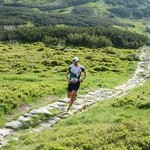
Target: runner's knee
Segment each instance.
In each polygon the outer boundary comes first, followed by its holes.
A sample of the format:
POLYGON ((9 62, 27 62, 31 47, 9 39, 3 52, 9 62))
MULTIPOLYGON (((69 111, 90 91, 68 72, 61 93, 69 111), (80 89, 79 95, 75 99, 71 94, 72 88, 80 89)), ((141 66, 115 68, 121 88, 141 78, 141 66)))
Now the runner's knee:
POLYGON ((76 93, 76 91, 72 91, 72 95, 75 95, 76 93))
POLYGON ((71 92, 68 92, 67 95, 68 98, 72 97, 71 96, 71 92))

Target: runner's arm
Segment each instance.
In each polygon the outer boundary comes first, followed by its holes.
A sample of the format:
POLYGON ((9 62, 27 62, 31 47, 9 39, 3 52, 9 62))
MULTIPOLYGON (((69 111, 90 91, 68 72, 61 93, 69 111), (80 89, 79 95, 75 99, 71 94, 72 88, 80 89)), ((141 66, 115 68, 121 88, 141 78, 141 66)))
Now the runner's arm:
POLYGON ((83 79, 82 77, 81 82, 83 82, 87 76, 87 72, 84 70, 83 72, 84 74, 83 79))
POLYGON ((68 68, 66 75, 67 82, 70 83, 70 76, 69 78, 70 72, 68 68))

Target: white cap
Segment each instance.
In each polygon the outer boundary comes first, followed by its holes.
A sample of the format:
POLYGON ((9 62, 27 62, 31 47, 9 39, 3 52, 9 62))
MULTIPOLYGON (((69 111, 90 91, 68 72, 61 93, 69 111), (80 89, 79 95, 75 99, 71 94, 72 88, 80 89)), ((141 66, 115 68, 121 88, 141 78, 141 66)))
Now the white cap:
POLYGON ((79 60, 79 58, 77 57, 75 57, 71 60, 74 62, 78 62, 79 60))

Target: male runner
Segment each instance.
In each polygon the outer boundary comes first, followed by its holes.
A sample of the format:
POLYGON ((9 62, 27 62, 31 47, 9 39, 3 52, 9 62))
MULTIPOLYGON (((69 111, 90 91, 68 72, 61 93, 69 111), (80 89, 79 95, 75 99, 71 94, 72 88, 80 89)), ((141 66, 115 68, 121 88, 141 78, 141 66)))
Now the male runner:
POLYGON ((69 111, 74 101, 76 100, 77 92, 80 86, 80 83, 83 82, 87 75, 87 74, 83 66, 79 64, 79 59, 78 57, 74 57, 72 60, 73 62, 74 63, 70 65, 67 72, 66 76, 68 83, 68 91, 67 95, 69 99, 70 97, 69 104, 67 111, 69 111), (84 73, 84 77, 81 79, 80 79, 82 71, 84 73))

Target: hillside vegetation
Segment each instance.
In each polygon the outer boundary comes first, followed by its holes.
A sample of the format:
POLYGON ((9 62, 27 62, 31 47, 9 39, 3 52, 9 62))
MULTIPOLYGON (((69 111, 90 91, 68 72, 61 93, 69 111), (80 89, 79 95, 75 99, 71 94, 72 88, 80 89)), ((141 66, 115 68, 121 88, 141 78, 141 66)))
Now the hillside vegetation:
POLYGON ((0 54, 1 52, 0 61, 0 101, 0 116, 1 124, 3 124, 6 115, 13 113, 13 111, 19 108, 23 104, 29 104, 32 102, 36 102, 43 97, 48 95, 52 95, 61 96, 65 94, 66 90, 67 83, 65 78, 65 74, 68 66, 71 62, 71 58, 77 55, 87 70, 89 76, 86 81, 81 87, 81 93, 87 90, 94 89, 100 87, 113 87, 124 82, 131 76, 134 71, 136 66, 136 62, 134 60, 132 55, 138 53, 134 50, 116 49, 111 47, 95 49, 90 49, 81 47, 77 48, 67 48, 67 51, 63 51, 58 47, 54 49, 54 48, 45 47, 43 43, 36 43, 32 44, 22 44, 8 45, 0 44, 0 54))
POLYGON ((120 25, 128 25, 130 24, 122 23, 118 23, 121 21, 109 21, 110 19, 119 17, 122 18, 126 18, 134 20, 139 19, 144 19, 148 21, 149 21, 150 11, 150 2, 147 0, 132 0, 134 1, 126 0, 71 0, 64 0, 66 1, 58 0, 41 0, 43 1, 37 0, 33 1, 21 0, 1 0, 0 19, 0 24, 1 26, 6 25, 18 25, 27 24, 30 20, 34 25, 38 26, 47 25, 45 26, 53 25, 62 24, 78 26, 84 26, 107 25, 111 25, 115 24, 120 25))
POLYGON ((94 16, 92 17, 85 14, 75 14, 72 12, 73 8, 77 5, 82 5, 87 3, 88 2, 93 1, 91 0, 90 1, 84 0, 86 1, 80 0, 76 1, 72 0, 64 1, 58 0, 56 1, 51 1, 53 2, 45 1, 29 1, 12 1, 8 2, 4 1, 0 2, 2 3, 0 11, 0 24, 2 27, 6 25, 15 25, 15 26, 28 24, 26 23, 30 22, 36 26, 49 26, 53 25, 62 24, 74 26, 90 26, 103 25, 107 25, 111 24, 108 19, 105 18, 100 16, 94 16))
POLYGON ((136 49, 142 46, 147 43, 148 39, 147 37, 134 33, 127 31, 123 31, 119 29, 111 27, 107 28, 108 27, 96 27, 91 28, 91 27, 87 28, 67 27, 44 27, 38 28, 34 27, 30 28, 24 27, 25 28, 20 28, 8 31, 9 30, 1 31, 0 38, 1 41, 10 42, 24 42, 26 43, 41 42, 45 43, 48 46, 54 45, 71 46, 82 46, 92 48, 97 48, 111 46, 123 48, 134 48, 136 49))
MULTIPOLYGON (((40 30, 41 32, 41 27, 49 28, 51 26, 57 26, 62 27, 66 26, 87 27, 94 27, 99 26, 109 28, 115 27, 115 30, 120 29, 128 32, 129 31, 135 33, 143 34, 145 36, 150 37, 150 29, 149 25, 150 21, 150 11, 149 13, 150 2, 147 0, 136 0, 132 1, 126 0, 73 0, 64 0, 66 1, 58 0, 41 0, 43 1, 35 0, 28 1, 26 0, 0 0, 0 39, 11 40, 18 39, 22 34, 22 32, 20 36, 20 30, 25 30, 30 31, 40 30), (21 28, 19 31, 19 35, 15 32, 7 36, 7 31, 11 31, 16 29, 21 28), (1 36, 3 31, 6 35, 6 37, 1 36), (40 29, 33 29, 35 27, 40 29), (27 29, 31 27, 32 29, 27 29), (16 38, 15 33, 17 36, 16 38)), ((35 33, 30 39, 31 41, 34 39, 34 41, 41 41, 47 44, 57 44, 57 43, 65 45, 68 44, 74 45, 75 41, 72 42, 72 38, 82 41, 83 38, 78 35, 69 35, 70 39, 66 41, 66 37, 62 39, 62 37, 52 37, 46 34, 45 39, 44 36, 39 35, 38 34, 39 38, 35 40, 34 37, 35 33)), ((99 42, 100 40, 101 44, 97 47, 102 47, 103 45, 116 46, 109 37, 96 37, 94 32, 94 38, 91 34, 87 36, 89 42, 88 36, 92 37, 91 38, 90 42, 94 43, 95 48, 95 41, 99 42)), ((141 41, 135 41, 130 43, 130 39, 126 40, 118 38, 122 46, 118 46, 125 48, 136 48, 141 46, 141 41)), ((119 30, 117 32, 121 33, 119 30)), ((121 34, 117 36, 122 36, 121 34)), ((111 36, 111 34, 108 35, 111 36)), ((86 46, 85 45, 80 46, 86 46)))
POLYGON ((88 111, 71 117, 66 120, 62 121, 50 130, 46 130, 40 133, 34 133, 30 134, 24 131, 20 131, 17 135, 19 137, 19 141, 10 143, 4 150, 14 150, 22 148, 24 150, 28 149, 33 150, 91 150, 150 150, 150 128, 149 124, 150 116, 149 117, 150 109, 149 94, 150 84, 150 80, 143 86, 137 88, 129 93, 129 94, 122 98, 109 100, 110 101, 103 101, 88 111))
POLYGON ((117 15, 118 17, 127 18, 136 18, 134 19, 149 18, 150 16, 150 1, 146 0, 131 0, 133 1, 127 0, 105 0, 106 3, 113 6, 113 8, 108 9, 110 12, 114 14, 114 16, 117 15))
MULTIPOLYGON (((73 57, 78 56, 82 65, 86 68, 88 75, 84 83, 82 83, 79 94, 83 94, 98 88, 112 88, 125 82, 131 77, 135 71, 137 64, 140 60, 139 55, 141 47, 149 43, 150 31, 150 0, 52 0, 0 0, 0 96, 0 127, 3 128, 6 122, 16 119, 22 113, 30 109, 39 107, 51 103, 60 97, 64 97, 67 90, 66 72, 68 67, 72 62, 73 57)), ((54 128, 39 133, 29 134, 25 130, 17 132, 15 136, 19 136, 19 141, 10 143, 2 149, 9 150, 82 150, 150 150, 150 104, 149 100, 150 94, 150 78, 146 84, 133 90, 129 94, 124 97, 101 102, 88 111, 71 117, 58 123, 54 128)))
MULTIPOLYGON (((0 31, 0 53, 1 51, 0 62, 0 107, 1 125, 3 125, 6 120, 5 115, 9 115, 16 112, 17 109, 24 104, 36 103, 40 99, 49 95, 61 96, 65 94, 67 85, 65 77, 65 74, 67 67, 71 62, 71 58, 76 55, 80 57, 90 76, 82 87, 82 92, 91 88, 106 87, 112 87, 126 81, 132 74, 135 68, 136 61, 133 58, 137 52, 132 48, 137 49, 147 43, 148 38, 139 34, 113 27, 113 22, 98 19, 93 17, 103 17, 100 15, 92 17, 89 13, 81 15, 79 10, 75 10, 76 6, 83 5, 89 7, 97 3, 97 1, 86 0, 81 2, 80 0, 76 1, 77 0, 67 1, 67 0, 61 5, 63 1, 30 1, 30 3, 27 1, 1 1, 1 16, 4 20, 1 22, 4 26, 0 31), (56 14, 56 9, 69 9, 71 6, 72 10, 67 15, 60 12, 56 14), (5 26, 6 25, 11 25, 15 19, 16 19, 19 26, 5 26), (63 24, 75 26, 91 26, 89 27, 71 27, 60 24, 63 24), (48 11, 47 8, 54 9, 48 11), (24 22, 19 22, 20 18, 24 22), (74 13, 78 11, 79 15, 74 13), (69 22, 67 17, 71 18, 69 22), (92 27, 97 25, 100 27, 92 27), (58 25, 51 27, 51 25, 58 25), (53 24, 50 23, 52 20, 53 24)), ((104 4, 104 2, 99 2, 104 4)))

